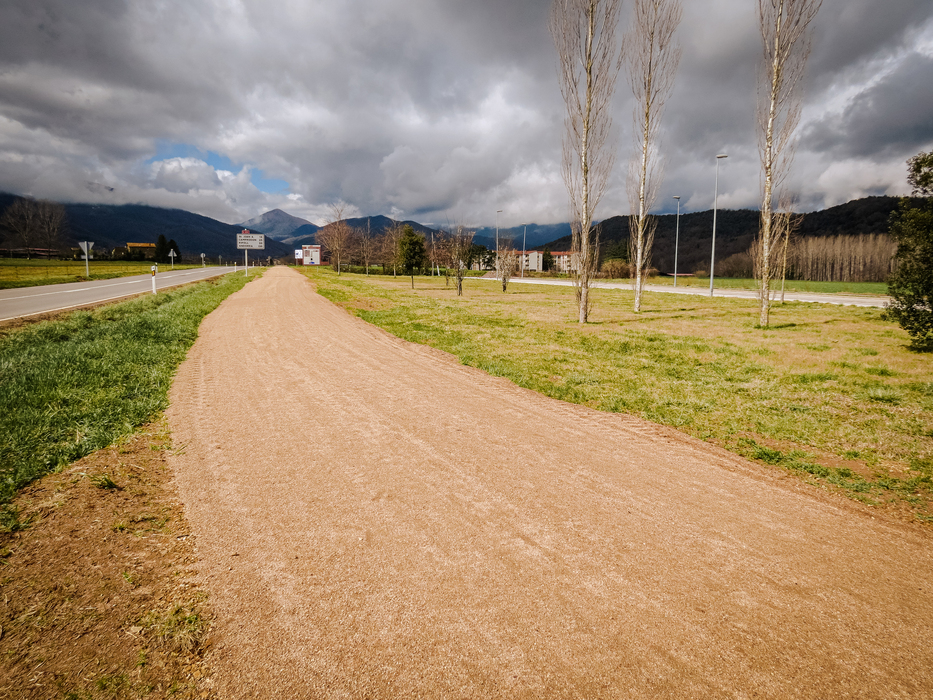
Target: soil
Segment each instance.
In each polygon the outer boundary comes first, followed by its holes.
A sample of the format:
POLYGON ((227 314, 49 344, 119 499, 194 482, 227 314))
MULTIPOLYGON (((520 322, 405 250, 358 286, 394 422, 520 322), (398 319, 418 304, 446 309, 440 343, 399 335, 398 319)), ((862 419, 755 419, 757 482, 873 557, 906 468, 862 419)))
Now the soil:
POLYGON ((78 700, 97 698, 213 698, 208 670, 203 661, 210 616, 206 594, 198 589, 193 578, 193 541, 165 459, 171 443, 165 423, 146 426, 126 442, 97 452, 71 465, 66 471, 43 478, 23 490, 14 502, 23 529, 0 537, 0 699, 63 698, 78 700))
POLYGON ((671 429, 548 399, 462 365, 444 353, 407 343, 355 319, 314 293, 312 283, 292 270, 276 267, 225 301, 201 326, 200 336, 175 379, 168 417, 177 451, 168 457, 196 542, 198 587, 209 592, 214 621, 206 657, 219 698, 690 698, 933 697, 933 584, 933 540, 929 532, 877 516, 869 508, 764 469, 671 429))

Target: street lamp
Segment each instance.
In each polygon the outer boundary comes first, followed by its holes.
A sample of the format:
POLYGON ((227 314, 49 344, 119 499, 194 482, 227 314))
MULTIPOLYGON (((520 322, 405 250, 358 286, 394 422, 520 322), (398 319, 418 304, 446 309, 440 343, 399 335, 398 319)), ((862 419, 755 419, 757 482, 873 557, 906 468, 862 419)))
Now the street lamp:
POLYGON ((720 154, 716 156, 716 179, 714 199, 713 221, 712 246, 710 272, 710 297, 713 297, 714 283, 715 246, 716 223, 717 219, 718 193, 718 182, 719 164, 720 160, 729 157, 725 154, 720 154))
POLYGON ((678 261, 679 237, 679 229, 680 207, 680 196, 672 196, 677 202, 677 215, 676 224, 675 247, 674 283, 675 288, 677 285, 678 261))
POLYGON ((524 270, 526 265, 527 255, 526 249, 527 231, 527 223, 523 224, 524 229, 523 236, 522 259, 521 276, 523 279, 524 275, 524 270))
POLYGON ((496 274, 496 278, 499 279, 499 228, 498 215, 504 210, 497 210, 496 213, 496 274))

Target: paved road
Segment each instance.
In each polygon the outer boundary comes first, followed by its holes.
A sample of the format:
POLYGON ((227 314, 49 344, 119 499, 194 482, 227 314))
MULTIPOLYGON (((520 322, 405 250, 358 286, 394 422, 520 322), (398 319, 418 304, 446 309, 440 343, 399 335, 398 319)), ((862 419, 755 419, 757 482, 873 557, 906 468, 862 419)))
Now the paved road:
MULTIPOLYGON (((112 279, 0 290, 0 322, 104 302, 151 291, 151 274, 112 279)), ((185 270, 159 272, 156 277, 157 290, 206 279, 235 271, 232 267, 208 267, 185 270)))
POLYGON ((196 542, 200 575, 216 615, 209 658, 218 698, 472 698, 512 700, 518 698, 933 698, 933 536, 873 516, 868 508, 776 474, 671 429, 546 398, 469 367, 446 354, 400 340, 351 316, 313 292, 311 281, 280 266, 232 296, 206 318, 173 386, 168 414, 176 449, 169 458, 196 542))
MULTIPOLYGON (((791 301, 884 308, 891 297, 834 293, 785 292, 785 300, 791 301)), ((709 296, 709 288, 691 287, 674 287, 667 285, 649 285, 645 286, 645 291, 689 295, 709 296)), ((757 299, 757 291, 739 289, 715 288, 713 296, 722 297, 757 299)), ((538 284, 568 286, 572 285, 572 281, 534 278, 513 278, 510 283, 538 284)), ((597 288, 630 290, 633 286, 629 283, 618 283, 597 281, 592 285, 597 288)), ((495 278, 483 277, 481 278, 466 278, 473 280, 495 281, 495 278)))

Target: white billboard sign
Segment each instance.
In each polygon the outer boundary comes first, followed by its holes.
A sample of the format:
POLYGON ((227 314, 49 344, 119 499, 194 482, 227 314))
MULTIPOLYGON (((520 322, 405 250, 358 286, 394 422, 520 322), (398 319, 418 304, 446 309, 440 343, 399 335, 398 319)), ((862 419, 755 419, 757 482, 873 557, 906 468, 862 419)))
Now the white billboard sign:
POLYGON ((244 229, 241 233, 237 234, 237 248, 246 250, 249 249, 265 250, 265 235, 260 233, 256 234, 252 233, 248 230, 244 229))
POLYGON ((321 265, 321 245, 302 245, 303 265, 321 265))

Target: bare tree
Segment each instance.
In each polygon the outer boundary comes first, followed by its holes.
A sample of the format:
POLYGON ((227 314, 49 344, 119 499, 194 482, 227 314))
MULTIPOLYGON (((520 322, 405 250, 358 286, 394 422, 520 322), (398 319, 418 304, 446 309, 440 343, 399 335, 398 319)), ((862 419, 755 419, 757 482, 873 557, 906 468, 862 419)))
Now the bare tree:
POLYGON ((383 266, 391 266, 393 270, 393 276, 397 276, 397 271, 399 264, 399 259, 398 255, 399 247, 399 242, 404 231, 404 225, 399 222, 393 222, 393 224, 385 230, 380 240, 379 253, 383 266))
POLYGON ((518 255, 511 242, 511 241, 500 244, 496 265, 497 274, 502 284, 502 291, 506 292, 509 281, 516 273, 518 269, 518 255))
POLYGON ((347 205, 341 201, 331 206, 331 214, 332 222, 316 232, 316 241, 330 254, 332 265, 339 276, 341 262, 350 252, 352 241, 352 229, 343 217, 347 205))
POLYGON ((631 161, 628 176, 628 194, 632 214, 629 218, 630 238, 630 259, 633 265, 635 292, 634 311, 640 312, 645 273, 649 266, 657 219, 648 214, 654 203, 661 182, 663 166, 658 155, 657 142, 659 128, 665 104, 672 90, 682 52, 674 38, 682 16, 682 0, 635 0, 633 21, 624 41, 629 80, 636 102, 633 117, 636 150, 631 161))
POLYGON ((365 268, 367 276, 369 273, 369 267, 376 253, 377 242, 372 233, 371 226, 371 217, 367 217, 367 222, 366 229, 359 229, 355 237, 358 247, 359 256, 365 268))
POLYGON ((474 231, 458 225, 451 232, 447 240, 447 249, 449 253, 449 260, 454 271, 458 296, 462 296, 463 279, 472 262, 474 231))
POLYGON ((800 84, 811 48, 809 26, 821 7, 822 0, 758 0, 758 15, 764 55, 759 84, 759 145, 762 164, 763 193, 757 255, 760 309, 759 325, 766 327, 769 323, 771 281, 773 264, 772 257, 777 240, 774 216, 774 198, 788 174, 795 150, 795 135, 801 113, 800 84))
POLYGON ((8 241, 12 256, 13 243, 17 243, 26 249, 27 260, 31 258, 31 251, 40 235, 38 211, 37 203, 33 199, 17 198, 5 211, 0 221, 0 225, 9 231, 8 241))
POLYGON ((781 288, 780 299, 781 303, 785 304, 785 293, 788 253, 790 240, 802 225, 804 216, 793 212, 794 199, 788 195, 783 194, 779 199, 779 208, 774 218, 774 225, 776 229, 776 243, 783 244, 783 249, 781 269, 781 288))
POLYGON ((58 248, 61 244, 61 237, 66 224, 66 215, 64 206, 58 203, 46 200, 36 201, 36 215, 38 231, 38 238, 47 250, 47 258, 51 258, 51 251, 58 248))
POLYGON ((598 227, 593 227, 594 213, 605 190, 614 162, 614 150, 609 142, 611 123, 611 100, 621 65, 622 55, 617 36, 618 17, 622 0, 554 0, 549 21, 549 28, 554 39, 559 59, 559 81, 567 112, 563 145, 563 175, 570 199, 572 230, 572 249, 578 260, 572 272, 581 324, 587 322, 591 303, 589 289, 598 264, 598 227))

